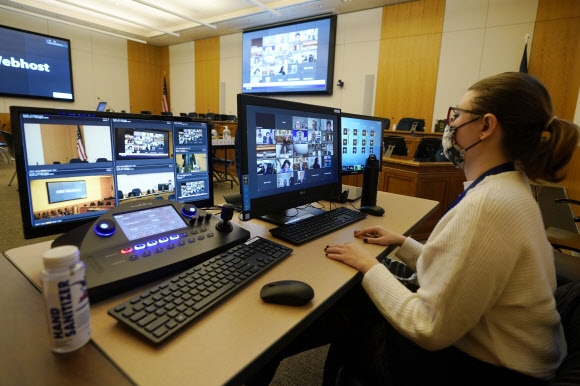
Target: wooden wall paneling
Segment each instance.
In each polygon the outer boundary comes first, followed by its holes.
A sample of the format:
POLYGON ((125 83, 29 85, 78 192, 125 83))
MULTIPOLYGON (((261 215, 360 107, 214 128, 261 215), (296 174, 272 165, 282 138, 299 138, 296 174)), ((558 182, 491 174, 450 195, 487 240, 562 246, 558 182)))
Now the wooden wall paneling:
POLYGON ((161 105, 163 86, 163 77, 165 76, 167 82, 168 92, 168 101, 170 93, 170 80, 169 47, 158 47, 129 41, 127 42, 128 52, 129 88, 130 102, 130 112, 135 113, 139 113, 145 110, 150 111, 155 114, 160 114, 162 109, 161 105))
POLYGON ((576 0, 539 0, 536 21, 542 21, 566 18, 575 17, 580 17, 580 2, 576 0))
POLYGON ((432 118, 436 87, 442 34, 445 1, 417 1, 384 7, 383 12, 382 27, 375 104, 375 115, 391 118, 391 124, 396 124, 401 118, 406 117, 424 118, 426 122, 431 122, 432 118))
POLYGON ((219 37, 206 39, 195 41, 195 92, 196 110, 197 114, 210 112, 219 113, 219 106, 220 76, 219 72, 220 66, 220 41, 219 37))
POLYGON ((580 85, 580 38, 580 16, 562 18, 536 22, 529 64, 528 72, 542 81, 548 89, 551 95, 555 111, 555 115, 570 120, 574 119, 580 85))
POLYGON ((442 32, 444 14, 445 12, 445 0, 420 0, 383 7, 383 17, 381 33, 381 39, 438 33, 442 32))
MULTIPOLYGON (((44 159, 45 164, 49 165, 57 161, 62 164, 69 163, 70 159, 74 158, 78 158, 78 153, 76 145, 76 128, 69 125, 40 125, 40 130, 41 134, 44 159), (46 159, 47 155, 51 155, 52 159, 46 159)), ((82 127, 80 132, 84 135, 82 127)))

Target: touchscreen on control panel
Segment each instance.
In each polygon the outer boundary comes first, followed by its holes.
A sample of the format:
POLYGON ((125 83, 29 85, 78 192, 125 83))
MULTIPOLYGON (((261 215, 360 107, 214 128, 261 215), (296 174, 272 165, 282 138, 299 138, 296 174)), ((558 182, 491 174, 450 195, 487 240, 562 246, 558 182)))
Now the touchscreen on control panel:
POLYGON ((121 229, 124 233, 128 240, 134 240, 186 227, 187 225, 171 204, 164 206, 119 214, 113 216, 121 229))

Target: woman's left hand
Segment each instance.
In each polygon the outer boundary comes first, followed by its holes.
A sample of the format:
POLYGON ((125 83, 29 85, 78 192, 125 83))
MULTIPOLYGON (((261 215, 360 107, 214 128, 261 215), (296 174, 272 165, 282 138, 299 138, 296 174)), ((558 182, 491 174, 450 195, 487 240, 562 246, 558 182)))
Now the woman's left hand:
POLYGON ((374 265, 379 264, 378 260, 372 255, 361 245, 357 243, 344 243, 340 244, 330 245, 325 248, 326 257, 331 259, 340 261, 358 270, 364 274, 374 266, 374 265))

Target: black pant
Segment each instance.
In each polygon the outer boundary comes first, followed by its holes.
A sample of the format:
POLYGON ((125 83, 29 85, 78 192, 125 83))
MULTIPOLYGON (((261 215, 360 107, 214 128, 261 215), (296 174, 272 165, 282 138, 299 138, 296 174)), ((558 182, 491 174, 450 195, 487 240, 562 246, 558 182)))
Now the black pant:
POLYGON ((418 385, 492 385, 501 381, 505 384, 516 385, 544 385, 548 383, 506 368, 492 365, 472 357, 452 346, 443 350, 429 351, 422 348, 400 334, 383 318, 361 286, 357 286, 288 346, 279 357, 268 365, 254 378, 246 382, 246 386, 266 385, 270 383, 281 360, 303 351, 331 343, 324 370, 323 386, 335 386, 338 372, 341 368, 348 369, 348 374, 353 374, 366 385, 400 385, 405 386, 418 385))

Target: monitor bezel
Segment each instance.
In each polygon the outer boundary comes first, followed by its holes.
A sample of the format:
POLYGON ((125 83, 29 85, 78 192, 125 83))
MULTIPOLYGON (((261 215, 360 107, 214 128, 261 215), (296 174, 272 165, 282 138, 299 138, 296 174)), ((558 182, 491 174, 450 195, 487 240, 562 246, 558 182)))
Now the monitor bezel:
MULTIPOLYGON (((249 136, 255 136, 255 132, 247 128, 247 106, 254 106, 300 112, 328 115, 335 118, 335 125, 333 129, 335 135, 340 128, 340 109, 330 107, 314 105, 246 94, 238 94, 237 98, 238 104, 238 128, 236 132, 236 163, 242 201, 242 220, 246 221, 255 218, 268 219, 263 217, 271 214, 272 218, 286 210, 308 205, 317 201, 331 201, 338 198, 342 190, 341 155, 339 149, 339 136, 334 135, 333 150, 336 155, 337 163, 334 170, 336 177, 334 181, 318 186, 294 189, 290 191, 259 197, 251 197, 248 185, 250 181, 249 175, 251 166, 247 157, 249 136)), ((252 173, 258 173, 254 168, 252 173)))
MULTIPOLYGON (((20 106, 10 106, 11 125, 14 144, 14 154, 16 162, 16 171, 24 239, 30 239, 61 234, 95 221, 101 215, 96 215, 88 218, 37 226, 33 224, 31 202, 31 192, 26 174, 23 136, 20 118, 22 114, 42 114, 63 115, 85 117, 98 117, 114 119, 120 119, 154 121, 191 122, 207 122, 206 129, 208 158, 207 163, 207 174, 209 178, 208 199, 184 201, 184 203, 192 203, 200 208, 213 206, 214 197, 213 184, 213 170, 211 160, 212 149, 211 132, 212 123, 210 119, 175 116, 168 116, 109 112, 105 111, 62 109, 20 106)), ((111 131, 111 141, 115 141, 115 133, 111 131)), ((173 137, 177 134, 178 127, 174 126, 173 137)), ((175 140, 171 151, 175 156, 175 140)), ((106 213, 104 210, 101 214, 106 213)))

